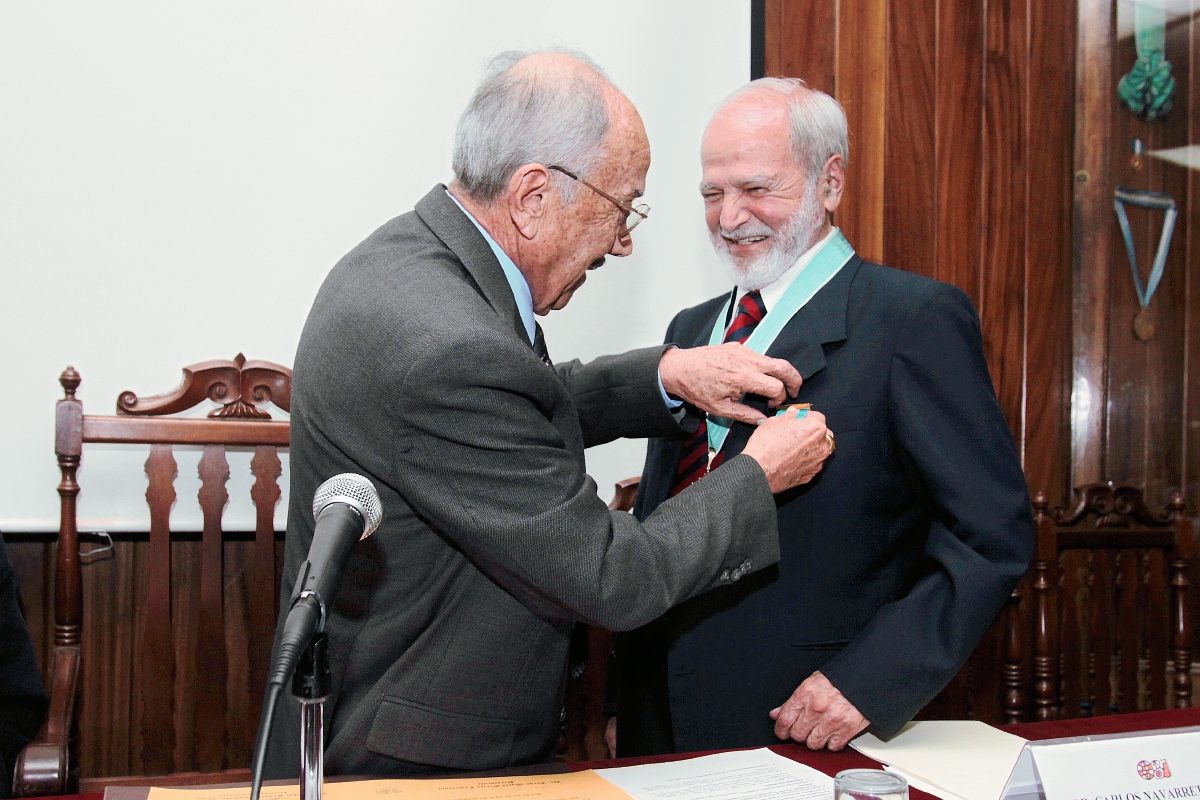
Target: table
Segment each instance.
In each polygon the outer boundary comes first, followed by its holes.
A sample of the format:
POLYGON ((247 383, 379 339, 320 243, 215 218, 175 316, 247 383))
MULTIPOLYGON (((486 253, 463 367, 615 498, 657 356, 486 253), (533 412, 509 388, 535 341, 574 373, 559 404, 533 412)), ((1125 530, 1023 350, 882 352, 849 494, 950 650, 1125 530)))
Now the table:
MULTIPOLYGON (((1145 712, 1081 719, 1013 724, 998 727, 1022 738, 1035 741, 1083 735, 1097 735, 1200 725, 1200 708, 1145 712)), ((769 747, 775 753, 812 767, 831 776, 842 770, 860 768, 881 768, 881 764, 849 748, 837 753, 826 751, 812 751, 803 746, 794 744, 782 744, 769 747)), ((625 766, 649 763, 658 763, 714 753, 718 750, 699 753, 575 763, 567 765, 572 770, 625 766)), ((910 789, 910 800, 936 800, 933 796, 916 789, 910 789)))
MULTIPOLYGON (((1029 740, 1041 740, 1082 735, 1097 735, 1200 725, 1200 708, 1134 713, 1082 719, 1012 724, 1000 728, 1029 740)), ((781 744, 769 747, 776 753, 831 775, 845 769, 862 768, 880 768, 880 764, 848 748, 840 752, 812 751, 797 744, 781 744)), ((545 773, 667 762, 721 751, 702 752, 651 757, 544 765, 545 773)), ((121 790, 121 800, 144 800, 148 789, 128 789, 121 790)), ((102 793, 56 797, 48 800, 105 800, 102 793)), ((926 793, 914 789, 909 791, 911 800, 936 800, 926 793)), ((518 771, 528 775, 531 769, 527 767, 518 771)))

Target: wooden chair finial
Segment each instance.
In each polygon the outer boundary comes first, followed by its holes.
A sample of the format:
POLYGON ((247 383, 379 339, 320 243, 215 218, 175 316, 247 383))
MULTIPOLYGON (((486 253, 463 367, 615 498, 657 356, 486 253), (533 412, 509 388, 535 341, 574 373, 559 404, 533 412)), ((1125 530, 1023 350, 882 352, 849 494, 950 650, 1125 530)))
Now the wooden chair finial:
POLYGON ((65 392, 65 399, 71 400, 75 399, 75 392, 81 382, 81 377, 78 371, 72 366, 68 366, 60 375, 59 381, 65 392))

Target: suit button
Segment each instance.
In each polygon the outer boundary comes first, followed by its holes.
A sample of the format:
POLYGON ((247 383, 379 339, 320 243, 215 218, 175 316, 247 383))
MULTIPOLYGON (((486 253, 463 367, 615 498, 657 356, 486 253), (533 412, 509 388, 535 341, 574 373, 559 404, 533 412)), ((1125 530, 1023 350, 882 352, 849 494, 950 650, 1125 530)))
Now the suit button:
POLYGON ((730 582, 730 571, 727 569, 721 573, 719 577, 719 581, 724 582, 730 582))

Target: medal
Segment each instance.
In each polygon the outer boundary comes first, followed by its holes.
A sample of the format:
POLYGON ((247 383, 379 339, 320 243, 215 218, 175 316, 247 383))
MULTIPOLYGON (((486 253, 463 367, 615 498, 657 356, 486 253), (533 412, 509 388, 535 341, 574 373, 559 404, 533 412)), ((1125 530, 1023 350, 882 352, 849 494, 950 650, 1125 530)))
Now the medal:
POLYGON ((1147 308, 1141 308, 1135 315, 1133 319, 1133 331, 1136 338, 1141 341, 1145 342, 1154 336, 1155 331, 1155 327, 1151 319, 1151 315, 1147 308))
POLYGON ((1149 303, 1162 278, 1178 211, 1176 203, 1169 194, 1118 187, 1115 191, 1114 205, 1128 254, 1140 308, 1133 320, 1133 333, 1138 340, 1145 342, 1154 336, 1155 328, 1148 310, 1149 303), (1125 208, 1126 203, 1142 208, 1165 211, 1160 239, 1149 278, 1143 289, 1132 233, 1125 208))

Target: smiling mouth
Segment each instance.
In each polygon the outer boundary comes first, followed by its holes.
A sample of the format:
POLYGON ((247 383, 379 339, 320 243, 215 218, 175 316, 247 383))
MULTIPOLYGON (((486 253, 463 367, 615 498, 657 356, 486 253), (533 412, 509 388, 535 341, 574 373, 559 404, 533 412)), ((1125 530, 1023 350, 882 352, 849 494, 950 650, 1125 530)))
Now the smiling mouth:
POLYGON ((758 236, 736 237, 723 236, 723 238, 729 243, 733 245, 744 245, 757 243, 766 240, 768 237, 764 235, 758 236))

